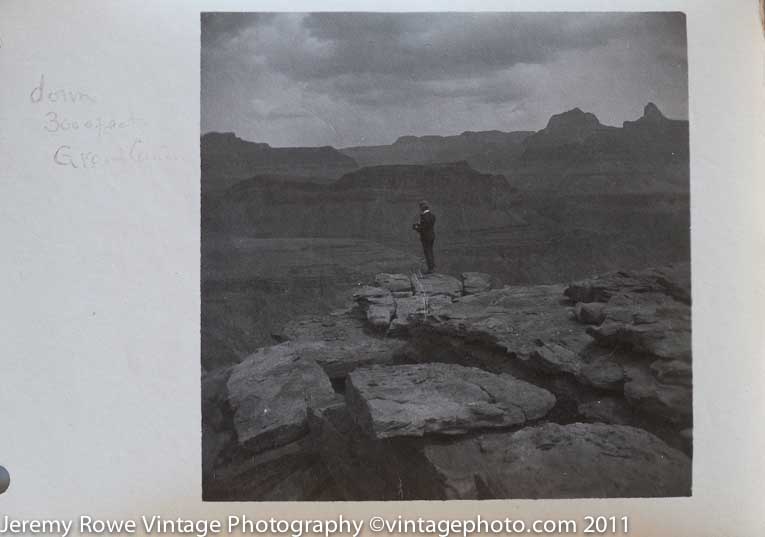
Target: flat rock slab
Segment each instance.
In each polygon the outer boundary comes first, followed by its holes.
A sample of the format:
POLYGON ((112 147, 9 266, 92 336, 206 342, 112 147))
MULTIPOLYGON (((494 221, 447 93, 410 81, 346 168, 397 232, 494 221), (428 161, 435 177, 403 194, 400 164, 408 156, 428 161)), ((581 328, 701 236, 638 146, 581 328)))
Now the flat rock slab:
POLYGON ((628 426, 578 423, 563 425, 550 423, 510 433, 490 433, 446 444, 432 444, 423 448, 431 472, 441 484, 443 499, 538 498, 584 498, 689 496, 691 492, 691 462, 687 456, 646 431, 628 426))
POLYGON ((365 313, 367 321, 371 327, 377 331, 386 331, 395 314, 396 309, 396 304, 391 292, 387 288, 364 286, 355 291, 353 295, 354 298, 365 313))
POLYGON ((281 331, 280 337, 292 341, 345 341, 356 338, 364 334, 365 317, 351 308, 346 308, 333 311, 326 315, 311 315, 299 317, 288 322, 281 331))
POLYGON ((690 283, 690 265, 686 263, 679 263, 660 267, 634 271, 621 271, 609 273, 573 283, 567 287, 565 294, 574 302, 608 302, 611 297, 618 293, 657 293, 664 294, 689 305, 691 300, 690 283))
POLYGON ((623 366, 617 362, 606 357, 600 357, 581 365, 576 375, 577 380, 582 383, 603 390, 622 391, 625 379, 623 366))
POLYGON ((421 322, 417 327, 437 337, 453 337, 466 339, 495 348, 503 349, 512 357, 518 358, 547 371, 576 374, 580 366, 580 355, 593 340, 571 316, 565 306, 562 285, 543 285, 539 286, 507 287, 457 299, 451 304, 440 308, 421 322))
POLYGON ((326 316, 307 316, 288 323, 283 332, 289 339, 280 348, 295 355, 314 360, 331 379, 342 379, 351 371, 357 368, 394 363, 396 357, 406 344, 402 341, 394 338, 383 338, 370 335, 365 329, 365 321, 357 310, 338 310, 326 316))
POLYGON ((234 413, 233 418, 234 426, 240 446, 253 452, 260 452, 292 442, 307 434, 307 408, 316 401, 322 401, 335 395, 329 378, 316 362, 301 356, 287 343, 261 349, 233 368, 227 383, 228 401, 234 413))
POLYGON ((548 391, 505 374, 498 375, 479 369, 452 364, 432 363, 424 364, 372 367, 354 371, 348 376, 346 394, 349 407, 357 423, 371 435, 379 439, 402 436, 421 436, 427 434, 462 434, 475 429, 516 426, 542 417, 555 405, 555 397, 548 391))
POLYGON ((392 338, 385 338, 363 337, 340 344, 335 342, 314 342, 302 345, 296 349, 296 353, 305 358, 311 359, 317 363, 331 379, 341 379, 347 376, 353 370, 374 365, 385 365, 394 363, 398 354, 407 344, 403 341, 392 338))
POLYGON ((690 424, 692 415, 692 391, 690 387, 664 383, 657 379, 647 367, 636 365, 625 366, 626 382, 624 386, 624 394, 629 403, 644 412, 661 416, 675 423, 682 424, 690 424))
POLYGON ((490 290, 492 286, 492 278, 489 274, 478 272, 463 272, 460 276, 463 287, 462 291, 464 295, 474 294, 490 290))
POLYGON ((642 272, 655 278, 658 283, 663 286, 666 293, 679 301, 691 305, 691 272, 689 263, 675 263, 668 265, 647 269, 642 272))
POLYGON ((462 282, 456 278, 448 275, 436 273, 419 275, 412 278, 413 287, 416 294, 425 294, 430 296, 439 295, 446 295, 454 298, 462 296, 462 282))
POLYGON ((403 274, 380 273, 375 276, 374 281, 376 287, 387 289, 393 293, 412 293, 413 289, 411 280, 409 275, 403 274))
POLYGON ((395 298, 395 316, 390 325, 389 334, 396 336, 406 335, 412 325, 426 316, 436 312, 441 308, 452 303, 451 297, 444 295, 437 295, 433 296, 423 295, 415 295, 415 296, 395 298))
POLYGON ((609 287, 609 298, 603 309, 605 319, 600 326, 584 326, 578 322, 562 295, 565 287, 557 285, 507 287, 460 298, 417 321, 410 331, 421 334, 426 341, 436 340, 459 348, 460 341, 475 346, 482 346, 526 366, 548 374, 565 374, 573 376, 579 383, 598 389, 624 394, 628 402, 640 410, 677 423, 688 423, 691 414, 690 367, 682 367, 680 363, 690 364, 690 307, 667 294, 652 292, 648 286, 631 294, 609 287), (654 364, 658 357, 668 365, 654 364), (628 365, 632 374, 625 373, 628 365))
POLYGON ((353 293, 353 298, 358 302, 371 301, 375 301, 380 299, 384 299, 390 295, 390 291, 382 287, 367 286, 361 286, 355 289, 353 293))
POLYGON ((666 360, 678 360, 691 362, 691 315, 690 306, 663 294, 655 293, 640 293, 638 294, 618 294, 612 297, 604 308, 604 320, 600 326, 588 328, 587 332, 604 345, 620 344, 666 360))

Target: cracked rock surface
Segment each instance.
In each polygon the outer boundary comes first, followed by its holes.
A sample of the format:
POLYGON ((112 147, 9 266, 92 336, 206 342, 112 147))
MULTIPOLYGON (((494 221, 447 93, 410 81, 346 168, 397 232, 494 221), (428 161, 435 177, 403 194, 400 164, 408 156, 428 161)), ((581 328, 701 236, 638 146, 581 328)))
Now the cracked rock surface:
POLYGON ((569 284, 492 287, 480 273, 417 275, 379 273, 369 285, 355 286, 351 305, 324 315, 308 315, 290 320, 274 337, 281 343, 258 349, 239 363, 207 371, 203 379, 203 481, 206 500, 375 500, 688 496, 691 492, 692 416, 689 266, 673 265, 642 270, 615 272, 569 284))
POLYGON ((370 434, 380 439, 398 436, 420 436, 433 433, 455 435, 478 429, 514 426, 543 417, 555 404, 555 397, 548 391, 505 374, 498 375, 476 368, 450 364, 433 363, 365 368, 354 371, 348 377, 346 392, 349 405, 358 423, 370 434))

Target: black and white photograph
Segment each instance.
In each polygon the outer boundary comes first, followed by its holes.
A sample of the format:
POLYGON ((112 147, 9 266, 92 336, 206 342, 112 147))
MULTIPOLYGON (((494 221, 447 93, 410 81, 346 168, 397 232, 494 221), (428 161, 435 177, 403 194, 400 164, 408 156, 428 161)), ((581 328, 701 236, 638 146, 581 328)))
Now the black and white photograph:
POLYGON ((339 501, 687 497, 692 495, 693 421, 691 330, 691 252, 688 57, 685 14, 674 12, 309 12, 201 12, 200 98, 201 224, 201 484, 205 501, 339 501))

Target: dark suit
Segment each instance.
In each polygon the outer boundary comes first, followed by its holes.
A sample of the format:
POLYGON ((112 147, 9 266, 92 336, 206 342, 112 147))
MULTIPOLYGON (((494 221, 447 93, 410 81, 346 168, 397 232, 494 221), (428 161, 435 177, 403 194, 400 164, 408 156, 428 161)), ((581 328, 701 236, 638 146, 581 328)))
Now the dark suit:
POLYGON ((429 271, 432 271, 435 267, 433 248, 435 237, 434 227, 436 219, 432 212, 428 211, 421 213, 419 222, 415 227, 420 236, 427 265, 429 271))

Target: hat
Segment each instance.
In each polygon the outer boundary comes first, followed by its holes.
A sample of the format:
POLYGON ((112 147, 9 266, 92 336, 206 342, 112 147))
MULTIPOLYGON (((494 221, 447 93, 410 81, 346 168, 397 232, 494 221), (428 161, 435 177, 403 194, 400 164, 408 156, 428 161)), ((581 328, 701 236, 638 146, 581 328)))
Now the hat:
POLYGON ((425 200, 420 200, 419 202, 419 206, 429 208, 429 203, 425 200))

